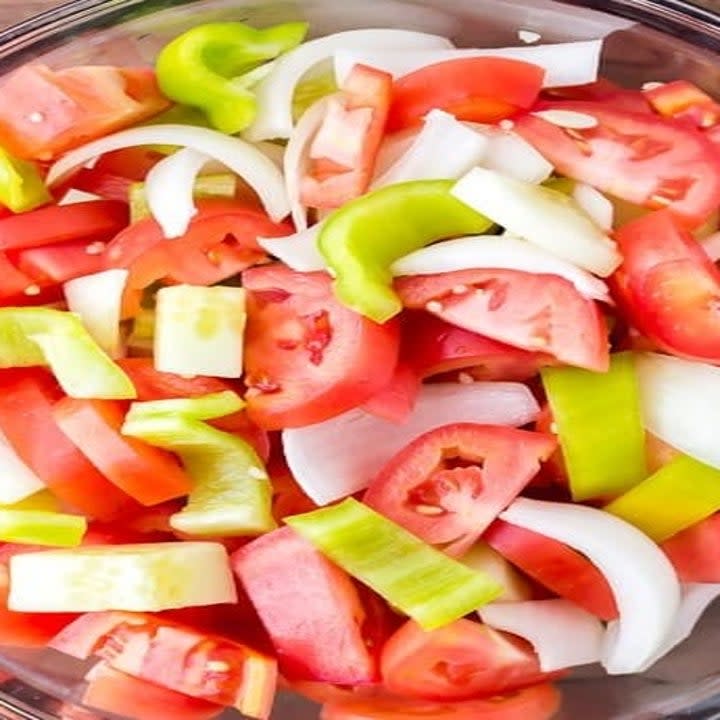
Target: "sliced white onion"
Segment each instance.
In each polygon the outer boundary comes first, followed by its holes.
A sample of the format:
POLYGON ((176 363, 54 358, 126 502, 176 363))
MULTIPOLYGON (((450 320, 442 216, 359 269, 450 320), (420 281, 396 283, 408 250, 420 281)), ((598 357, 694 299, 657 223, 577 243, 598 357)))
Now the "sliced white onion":
POLYGON ((70 311, 79 315, 87 330, 105 352, 114 359, 123 355, 123 344, 120 324, 121 318, 123 293, 129 273, 127 269, 111 269, 70 280, 63 285, 64 294, 70 311))
POLYGON ((305 230, 286 237, 258 238, 258 243, 269 253, 276 257, 293 270, 300 272, 310 272, 324 270, 326 267, 326 263, 318 248, 317 240, 322 228, 322 222, 317 224, 305 230))
POLYGON ((271 71, 254 89, 258 100, 258 113, 254 122, 244 133, 247 138, 254 141, 289 137, 293 129, 292 100, 296 86, 304 75, 322 61, 330 59, 337 50, 344 49, 372 50, 378 48, 413 49, 443 49, 452 47, 452 43, 444 37, 411 31, 388 29, 363 29, 342 32, 309 41, 280 57, 271 71))
POLYGON ((239 139, 207 128, 169 124, 136 127, 106 136, 68 152, 50 168, 47 179, 48 186, 56 185, 89 160, 115 150, 142 145, 164 144, 190 148, 220 162, 241 177, 256 191, 268 214, 276 222, 289 215, 290 210, 282 174, 275 164, 266 155, 251 144, 239 139))
POLYGON ((710 235, 706 238, 702 240, 701 244, 708 257, 714 262, 720 261, 720 232, 717 232, 710 235))
POLYGON ((391 166, 375 178, 371 187, 377 188, 396 183, 414 180, 437 179, 458 179, 483 159, 488 143, 487 138, 471 129, 451 115, 440 110, 432 110, 425 118, 423 127, 410 146, 391 166))
POLYGON ((605 628, 600 620, 571 602, 563 599, 550 599, 512 603, 491 603, 477 611, 483 622, 493 628, 520 636, 529 642, 537 652, 542 672, 551 672, 601 661, 605 628))
POLYGON ((669 560, 656 544, 633 526, 601 510, 584 506, 533 500, 522 498, 517 500, 500 516, 503 520, 562 542, 585 555, 605 576, 613 592, 619 611, 619 620, 610 622, 604 642, 602 663, 609 674, 625 674, 639 672, 661 647, 671 628, 680 605, 681 590, 676 574, 669 560))
POLYGON ((441 242, 418 250, 396 261, 390 268, 394 276, 421 275, 480 268, 507 269, 531 273, 557 275, 571 282, 583 296, 608 303, 610 299, 606 284, 589 273, 533 244, 515 237, 504 235, 500 236, 469 236, 441 242))
POLYGON ((292 474, 307 494, 319 505, 324 505, 364 489, 388 460, 408 443, 427 431, 450 423, 471 422, 510 426, 521 426, 533 421, 539 411, 538 404, 526 386, 518 383, 480 382, 472 384, 439 383, 422 386, 413 412, 403 425, 398 425, 358 409, 350 411, 330 420, 303 428, 283 430, 282 437, 285 456, 292 474))
POLYGON ((603 277, 610 275, 618 266, 622 259, 614 243, 572 199, 548 188, 520 181, 483 168, 474 168, 453 187, 452 194, 466 204, 501 225, 512 234, 523 238, 576 265, 603 277))
POLYGON ((647 353, 638 356, 637 365, 644 423, 647 430, 666 443, 699 461, 720 469, 720 443, 717 438, 720 425, 720 368, 708 364, 655 353, 647 353))
POLYGON ((485 542, 479 541, 468 551, 457 560, 477 572, 482 572, 488 575, 503 588, 503 593, 493 603, 521 603, 532 599, 534 591, 530 583, 512 564, 485 542))
POLYGON ((543 86, 550 87, 580 85, 597 81, 602 39, 566 43, 502 48, 434 49, 401 49, 388 43, 385 48, 366 46, 354 47, 340 46, 334 54, 335 74, 339 86, 345 80, 354 65, 360 63, 391 73, 395 77, 401 77, 427 66, 448 60, 490 56, 517 59, 543 67, 546 72, 543 86))
POLYGON ((614 220, 614 207, 611 201, 599 191, 591 185, 584 183, 577 183, 573 190, 573 197, 577 203, 594 221, 601 229, 607 232, 612 231, 614 220))
POLYGON ((659 650, 646 664, 642 669, 643 672, 648 669, 691 635, 695 627, 708 607, 720 596, 720 584, 714 583, 687 583, 682 586, 682 597, 681 604, 670 632, 659 650))
POLYGON ((43 489, 45 485, 35 473, 22 461, 3 433, 0 430, 0 479, 0 505, 10 505, 19 502, 43 489))
POLYGON ((291 210, 292 219, 297 231, 301 232, 307 229, 307 212, 300 200, 300 184, 308 163, 311 144, 324 119, 328 103, 327 98, 322 98, 311 106, 301 117, 290 135, 283 160, 283 167, 286 190, 291 210))
POLYGON ((86 192, 75 188, 69 189, 58 203, 58 205, 63 206, 84 202, 99 200, 103 198, 95 194, 86 192))

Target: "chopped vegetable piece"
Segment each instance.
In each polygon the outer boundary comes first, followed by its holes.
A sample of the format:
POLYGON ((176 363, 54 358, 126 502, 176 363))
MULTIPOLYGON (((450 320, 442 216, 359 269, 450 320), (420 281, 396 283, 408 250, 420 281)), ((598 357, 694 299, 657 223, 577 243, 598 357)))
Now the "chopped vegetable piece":
POLYGON ((0 541, 5 542, 64 547, 74 547, 80 544, 87 528, 87 522, 85 517, 41 510, 9 509, 0 508, 0 541))
POLYGON ((253 92, 247 86, 247 73, 266 61, 271 60, 301 43, 308 29, 307 23, 295 22, 259 29, 237 22, 201 24, 178 36, 159 53, 157 60, 158 82, 164 93, 173 100, 204 110, 213 126, 224 133, 235 134, 246 128, 254 121, 257 111, 257 101, 253 92))
POLYGON ((285 519, 289 525, 345 570, 372 588, 390 603, 405 612, 427 630, 442 627, 498 597, 503 589, 489 577, 473 571, 436 550, 402 528, 356 500, 350 498, 337 505, 285 519))
POLYGON ((0 308, 0 367, 4 368, 49 365, 61 386, 70 397, 89 398, 112 398, 125 399, 135 397, 135 390, 130 380, 97 345, 76 315, 48 308, 0 308))
POLYGON ((259 535, 277 527, 272 515, 272 487, 263 464, 251 445, 240 437, 217 429, 201 421, 226 415, 242 408, 243 403, 233 392, 202 397, 133 404, 122 429, 123 434, 140 439, 179 454, 186 471, 195 482, 184 510, 171 517, 170 524, 175 529, 193 536, 206 537, 259 535))
POLYGON ((643 94, 655 111, 664 116, 682 120, 689 121, 702 129, 708 128, 720 123, 720 105, 709 95, 700 89, 697 85, 685 80, 678 80, 671 82, 664 83, 643 90, 643 94))
POLYGON ((0 147, 0 203, 16 214, 28 211, 51 202, 52 198, 45 185, 35 164, 15 157, 0 147))
MULTIPOLYGON (((20 457, 7 438, 0 429, 0 479, 0 505, 11 505, 32 497, 45 486, 36 473, 20 457)), ((0 413, 0 428, 2 424, 2 417, 0 413)))
POLYGON ((92 612, 112 609, 145 612, 153 612, 183 607, 211 605, 236 602, 237 595, 226 551, 221 544, 208 542, 165 543, 76 548, 71 550, 55 550, 17 555, 10 559, 10 590, 9 605, 11 610, 37 612, 92 612))
POLYGON ((662 542, 720 510, 720 471, 682 454, 605 507, 604 509, 638 528, 658 543, 662 542))
POLYGON ((686 583, 707 583, 720 584, 720 513, 716 513, 704 520, 682 531, 663 543, 661 547, 672 563, 680 579, 686 583))
POLYGON ((460 562, 477 572, 482 572, 493 578, 497 583, 503 587, 503 593, 495 600, 494 604, 510 602, 516 603, 531 600, 533 596, 533 588, 530 582, 504 558, 502 554, 493 549, 487 542, 479 541, 466 553, 458 558, 460 562))
POLYGON ((392 263, 411 252, 438 240, 454 236, 483 234, 493 223, 451 196, 452 181, 437 180, 402 183, 378 190, 347 204, 327 219, 318 239, 319 248, 336 277, 334 290, 338 298, 349 307, 377 322, 384 322, 401 311, 402 304, 391 286, 392 276, 390 270, 392 263))
POLYGON ((183 375, 200 375, 229 378, 239 378, 243 371, 243 350, 246 319, 245 300, 245 289, 236 287, 198 287, 190 285, 176 285, 160 289, 156 296, 156 315, 154 341, 155 368, 162 372, 171 372, 183 375))
POLYGON ((573 497, 577 501, 618 495, 638 484, 647 477, 644 428, 641 413, 638 383, 633 353, 626 352, 612 355, 609 370, 605 375, 576 368, 544 368, 541 373, 543 382, 557 430, 573 497))

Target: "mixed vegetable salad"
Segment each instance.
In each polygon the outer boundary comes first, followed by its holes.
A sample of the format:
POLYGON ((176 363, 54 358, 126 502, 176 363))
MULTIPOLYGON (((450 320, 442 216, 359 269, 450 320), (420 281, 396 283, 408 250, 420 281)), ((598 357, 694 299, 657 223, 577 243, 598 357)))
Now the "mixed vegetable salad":
POLYGON ((523 31, 517 48, 459 49, 444 37, 393 29, 365 29, 306 41, 307 24, 297 22, 261 29, 232 22, 196 26, 160 51, 155 68, 25 65, 0 82, 0 549, 0 645, 51 648, 92 663, 82 701, 87 707, 143 720, 201 720, 231 707, 256 720, 269 719, 276 688, 288 688, 322 704, 323 720, 548 720, 561 704, 554 682, 579 665, 600 662, 610 676, 643 672, 685 638, 720 589, 720 271, 720 105, 691 82, 675 80, 628 90, 598 76, 602 41, 547 45, 523 31))

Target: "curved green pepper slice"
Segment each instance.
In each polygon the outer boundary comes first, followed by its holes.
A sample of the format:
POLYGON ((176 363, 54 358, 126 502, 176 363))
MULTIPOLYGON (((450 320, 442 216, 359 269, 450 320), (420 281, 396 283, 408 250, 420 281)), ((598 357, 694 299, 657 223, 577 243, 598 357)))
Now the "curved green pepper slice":
POLYGON ((401 183, 383 188, 350 202, 327 218, 318 239, 318 246, 335 278, 334 291, 341 303, 381 324, 402 311, 402 303, 392 287, 391 265, 396 260, 435 241, 460 236, 486 233, 493 223, 451 195, 450 190, 455 183, 449 179, 401 183))
POLYGON ((299 22, 286 23, 265 29, 256 29, 239 22, 224 22, 200 25, 181 35, 166 46, 159 54, 156 66, 158 82, 162 91, 172 100, 202 109, 214 127, 225 133, 234 134, 248 127, 255 118, 257 107, 255 96, 249 87, 256 74, 247 79, 243 77, 255 71, 259 65, 297 46, 304 38, 308 28, 307 23, 299 22))
POLYGON ((52 198, 41 177, 37 167, 34 163, 16 158, 0 147, 0 203, 15 213, 19 213, 28 211, 51 202, 52 198))

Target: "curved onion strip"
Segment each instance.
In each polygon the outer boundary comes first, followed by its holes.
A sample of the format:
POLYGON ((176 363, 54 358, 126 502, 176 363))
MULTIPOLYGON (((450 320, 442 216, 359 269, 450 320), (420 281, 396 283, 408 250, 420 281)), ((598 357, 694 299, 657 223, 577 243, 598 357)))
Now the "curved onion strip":
POLYGON ((73 172, 91 159, 115 150, 142 145, 173 145, 190 148, 222 163, 246 181, 257 193, 271 219, 276 222, 287 216, 290 211, 282 174, 275 164, 264 153, 245 141, 207 128, 168 124, 136 127, 106 136, 68 152, 51 167, 47 179, 48 186, 57 185, 73 172))
POLYGON ((391 29, 363 29, 338 33, 306 42, 279 58, 269 74, 255 86, 254 90, 258 101, 258 111, 255 121, 243 134, 252 141, 289 137, 293 129, 292 102, 294 91, 301 78, 316 65, 331 58, 336 51, 344 49, 372 50, 378 48, 417 49, 445 49, 453 47, 450 41, 439 36, 410 31, 391 29))
POLYGON ((311 106, 301 117, 290 135, 283 160, 283 169, 287 194, 291 209, 292 220, 298 233, 307 230, 307 212, 300 200, 300 184, 309 158, 310 146, 322 123, 325 116, 328 102, 328 98, 322 98, 311 106))
POLYGON ((416 251, 396 261, 390 268, 394 276, 421 275, 480 268, 507 269, 539 274, 557 275, 571 282, 580 293, 588 298, 605 302, 610 302, 607 285, 589 273, 533 244, 515 237, 504 235, 500 236, 469 236, 437 243, 416 251))
POLYGON ((293 270, 300 272, 306 272, 321 271, 326 269, 326 263, 317 246, 317 239, 322 228, 322 222, 317 224, 305 230, 286 237, 258 238, 258 243, 269 253, 277 258, 293 270))
POLYGON ((611 201, 604 195, 594 187, 585 183, 577 183, 573 191, 573 197, 577 203, 595 222, 598 226, 606 232, 612 230, 614 221, 614 207, 611 201))
POLYGON ((483 622, 493 628, 520 636, 528 641, 536 651, 543 672, 550 672, 592 663, 600 661, 605 630, 601 620, 563 598, 515 603, 492 603, 477 611, 483 622))
POLYGON ((393 455, 418 436, 432 429, 451 423, 471 422, 510 426, 523 426, 537 417, 540 407, 526 386, 518 383, 480 382, 472 384, 440 383, 422 386, 413 412, 401 426, 356 409, 324 422, 301 428, 283 430, 282 437, 284 452, 290 470, 305 492, 320 506, 365 489, 375 475, 393 455))
POLYGON ((705 363, 652 353, 645 353, 637 357, 637 367, 644 423, 647 430, 666 443, 699 461, 716 468, 720 469, 720 444, 717 437, 717 430, 720 425, 720 368, 705 363))
POLYGON ((682 586, 682 601, 672 628, 658 652, 646 664, 642 669, 643 672, 648 669, 690 636, 706 610, 720 595, 720 584, 714 583, 687 583, 682 586))
POLYGON ((517 500, 500 516, 503 520, 562 542, 587 556, 605 576, 614 594, 619 612, 619 619, 609 624, 604 643, 602 663, 609 674, 625 674, 639 672, 659 649, 670 631, 680 604, 680 585, 671 563, 657 545, 633 526, 607 513, 590 507, 522 498, 517 500))
POLYGON ((440 110, 432 110, 426 117, 421 131, 414 139, 409 147, 393 164, 376 177, 372 184, 373 189, 406 181, 432 179, 457 179, 479 163, 484 156, 488 143, 485 137, 469 128, 453 116, 440 110))
POLYGON ((503 48, 423 49, 388 49, 366 46, 357 48, 345 46, 338 48, 334 55, 336 80, 340 86, 354 65, 359 63, 391 73, 395 77, 401 77, 427 66, 448 60, 481 57, 502 57, 520 60, 543 67, 546 72, 543 86, 550 87, 580 85, 593 82, 597 79, 603 40, 591 40, 565 43, 503 48))
POLYGON ((29 468, 18 455, 4 434, 0 431, 0 475, 3 479, 0 489, 0 504, 9 505, 19 502, 44 489, 45 485, 30 467, 29 468))

